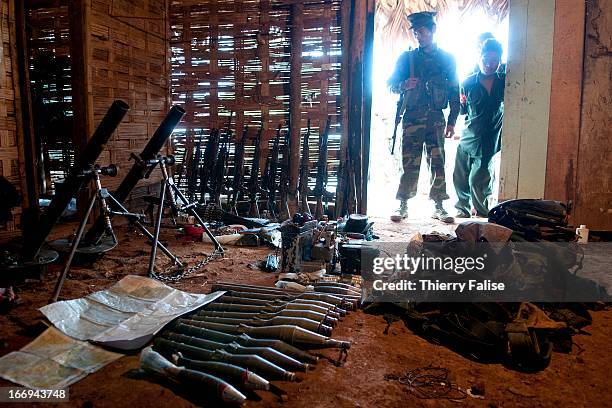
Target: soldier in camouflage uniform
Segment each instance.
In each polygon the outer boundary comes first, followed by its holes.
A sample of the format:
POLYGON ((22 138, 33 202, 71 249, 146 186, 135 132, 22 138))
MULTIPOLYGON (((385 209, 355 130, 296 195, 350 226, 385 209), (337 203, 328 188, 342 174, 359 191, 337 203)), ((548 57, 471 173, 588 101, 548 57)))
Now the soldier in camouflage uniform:
POLYGON ((403 173, 396 197, 400 202, 399 210, 390 218, 396 222, 407 217, 408 211, 407 201, 416 195, 423 147, 425 147, 430 174, 431 187, 429 196, 435 203, 434 218, 451 223, 455 221, 443 209, 443 201, 450 197, 446 194, 444 139, 452 137, 459 110, 459 87, 454 58, 448 53, 438 48, 434 41, 436 26, 434 19, 435 12, 413 13, 407 17, 411 24, 412 29, 419 43, 419 48, 403 53, 398 60, 395 70, 388 82, 392 92, 403 94, 405 110, 403 118, 402 154, 403 173), (450 105, 450 113, 446 123, 442 110, 450 105))

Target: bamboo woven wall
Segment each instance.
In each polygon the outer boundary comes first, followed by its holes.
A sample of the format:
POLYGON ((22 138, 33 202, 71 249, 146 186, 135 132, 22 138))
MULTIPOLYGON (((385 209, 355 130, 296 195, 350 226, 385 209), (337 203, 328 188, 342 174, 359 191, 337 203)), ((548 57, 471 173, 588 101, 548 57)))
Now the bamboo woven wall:
MULTIPOLYGON (((129 104, 130 110, 109 143, 98 163, 104 165, 113 163, 119 166, 119 175, 114 178, 104 178, 104 186, 114 190, 132 166, 133 161, 129 161, 130 153, 139 154, 166 114, 169 108, 167 32, 166 27, 166 2, 162 0, 97 0, 92 2, 91 15, 91 47, 90 68, 94 115, 94 124, 98 124, 114 99, 121 99, 129 104)), ((157 188, 156 182, 159 178, 158 172, 154 172, 151 178, 140 183, 131 196, 132 201, 150 193, 157 188)), ((139 202, 129 204, 139 205, 139 202)))
MULTIPOLYGON (((183 104, 187 111, 184 130, 175 133, 175 146, 178 158, 182 159, 185 146, 189 152, 196 140, 206 140, 211 128, 225 128, 231 111, 234 115, 231 128, 235 136, 241 136, 244 125, 249 125, 250 135, 254 137, 262 123, 264 128, 261 165, 263 170, 269 147, 269 140, 275 136, 277 126, 289 119, 292 21, 290 5, 296 1, 270 0, 206 0, 202 1, 172 0, 171 5, 172 96, 174 103, 183 104)), ((304 1, 301 67, 301 121, 302 135, 306 132, 307 120, 311 119, 310 153, 311 175, 310 183, 314 185, 318 152, 318 135, 324 130, 327 118, 331 116, 328 169, 329 173, 328 189, 335 191, 340 140, 340 77, 341 51, 340 0, 304 1)), ((248 167, 252 161, 253 147, 248 145, 245 160, 248 167)))
MULTIPOLYGON (((17 126, 16 107, 17 102, 16 91, 17 81, 14 77, 13 62, 13 33, 14 25, 9 16, 9 0, 0 0, 0 65, 0 175, 4 177, 9 181, 21 192, 23 173, 20 169, 17 126)), ((5 227, 0 228, 0 243, 19 234, 19 221, 21 209, 16 207, 13 211, 13 219, 8 222, 5 227)))

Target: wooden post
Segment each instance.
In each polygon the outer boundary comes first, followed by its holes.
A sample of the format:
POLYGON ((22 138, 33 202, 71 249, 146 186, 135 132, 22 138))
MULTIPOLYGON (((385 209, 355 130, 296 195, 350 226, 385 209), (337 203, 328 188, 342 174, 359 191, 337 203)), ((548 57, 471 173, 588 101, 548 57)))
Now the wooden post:
POLYGON ((71 42, 70 46, 72 71, 72 87, 74 118, 74 124, 73 143, 75 147, 75 155, 81 154, 89 138, 93 133, 94 128, 93 123, 93 103, 89 69, 90 47, 90 37, 89 32, 90 26, 91 0, 72 0, 69 5, 70 34, 71 42))
POLYGON ((19 149, 20 165, 24 175, 21 179, 22 189, 25 193, 23 199, 23 208, 30 208, 32 215, 38 211, 38 200, 40 191, 39 166, 39 157, 33 125, 33 119, 30 88, 28 45, 26 27, 26 17, 24 1, 15 0, 9 0, 9 38, 15 38, 17 41, 10 41, 13 78, 13 87, 15 91, 15 101, 17 130, 17 138, 22 141, 18 144, 19 149))
MULTIPOLYGON (((72 103, 74 115, 73 140, 74 154, 77 158, 84 150, 86 145, 94 130, 94 120, 92 90, 89 67, 91 50, 90 45, 90 34, 91 0, 72 0, 69 5, 70 49, 71 57, 72 103)), ((83 217, 85 210, 85 203, 89 203, 89 194, 85 192, 79 192, 77 202, 78 215, 83 217)))
POLYGON ((268 130, 269 126, 270 114, 270 47, 269 49, 270 41, 270 0, 260 0, 260 41, 258 41, 258 54, 261 61, 261 70, 259 79, 260 85, 260 90, 259 95, 262 99, 261 108, 261 123, 263 128, 262 135, 260 142, 261 147, 260 151, 259 170, 263 175, 269 148, 269 140, 270 136, 268 130))
POLYGON ((299 175, 300 149, 301 123, 301 73, 302 63, 303 17, 304 5, 301 2, 292 4, 291 9, 292 30, 291 34, 291 56, 290 63, 291 67, 290 98, 290 164, 289 175, 290 177, 289 196, 288 200, 291 213, 295 213, 297 209, 297 187, 299 175))
POLYGON ((363 47, 364 51, 363 60, 364 69, 362 78, 364 91, 362 105, 363 110, 362 115, 363 130, 362 128, 363 150, 361 155, 362 159, 362 188, 358 210, 362 214, 367 214, 367 203, 368 199, 367 192, 369 173, 370 147, 371 114, 372 102, 372 80, 373 58, 374 28, 374 12, 375 14, 374 0, 367 0, 365 20, 365 34, 363 47))
POLYGON ((354 192, 352 186, 349 190, 351 198, 348 203, 348 213, 357 212, 362 196, 363 183, 362 162, 363 143, 362 138, 363 125, 362 121, 363 109, 363 93, 364 71, 363 61, 365 29, 366 9, 365 0, 355 0, 351 12, 351 37, 349 63, 348 69, 350 77, 349 94, 349 103, 348 107, 349 111, 349 161, 352 166, 352 170, 354 173, 354 192), (351 197, 353 194, 357 202, 351 197))
POLYGON ((350 77, 348 72, 350 49, 351 5, 351 0, 343 0, 341 6, 342 49, 342 69, 340 74, 341 111, 341 135, 339 155, 338 184, 336 194, 335 212, 337 216, 342 216, 346 213, 345 208, 347 200, 349 182, 348 178, 349 170, 348 152, 349 132, 349 116, 348 114, 350 77))

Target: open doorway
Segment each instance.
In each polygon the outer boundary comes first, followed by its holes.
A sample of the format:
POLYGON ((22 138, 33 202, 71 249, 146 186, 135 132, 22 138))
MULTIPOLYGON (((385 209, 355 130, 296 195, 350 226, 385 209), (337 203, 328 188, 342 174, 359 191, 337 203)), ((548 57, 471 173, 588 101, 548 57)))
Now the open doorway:
MULTIPOLYGON (((402 169, 401 160, 401 123, 398 127, 395 155, 390 155, 391 137, 393 132, 398 95, 391 93, 386 83, 392 73, 399 56, 410 47, 417 48, 418 44, 407 28, 408 24, 398 24, 398 17, 405 18, 404 10, 398 11, 388 10, 379 6, 375 20, 372 111, 371 130, 371 162, 368 189, 368 212, 387 217, 396 209, 398 203, 395 197, 402 169)), ((473 70, 479 59, 477 45, 477 37, 484 32, 491 32, 504 48, 502 63, 506 63, 508 44, 508 16, 497 16, 489 10, 474 8, 470 10, 460 10, 456 7, 452 7, 438 16, 435 41, 439 47, 455 56, 459 80, 461 84, 473 70)), ((455 162, 455 156, 460 137, 464 128, 464 117, 460 115, 455 128, 455 138, 446 139, 445 148, 445 169, 447 192, 450 197, 444 204, 447 211, 452 214, 456 212, 454 208, 457 198, 452 179, 455 162)), ((428 219, 433 211, 433 202, 428 199, 429 181, 426 160, 422 160, 417 195, 409 201, 409 218, 415 220, 428 219)), ((499 153, 494 157, 495 174, 493 188, 493 201, 497 199, 500 160, 499 153)), ((446 118, 449 112, 447 107, 444 113, 446 118)))

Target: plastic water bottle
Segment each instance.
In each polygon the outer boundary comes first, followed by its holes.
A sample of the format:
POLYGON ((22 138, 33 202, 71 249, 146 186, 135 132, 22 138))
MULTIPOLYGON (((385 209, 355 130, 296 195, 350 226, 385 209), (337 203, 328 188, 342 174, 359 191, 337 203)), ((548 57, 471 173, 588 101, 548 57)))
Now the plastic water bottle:
POLYGON ((587 226, 585 225, 580 225, 580 227, 576 229, 577 241, 580 244, 586 244, 588 241, 589 233, 589 229, 585 227, 587 226))

